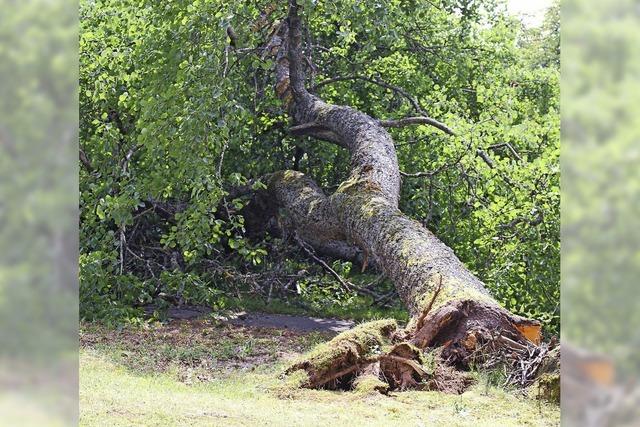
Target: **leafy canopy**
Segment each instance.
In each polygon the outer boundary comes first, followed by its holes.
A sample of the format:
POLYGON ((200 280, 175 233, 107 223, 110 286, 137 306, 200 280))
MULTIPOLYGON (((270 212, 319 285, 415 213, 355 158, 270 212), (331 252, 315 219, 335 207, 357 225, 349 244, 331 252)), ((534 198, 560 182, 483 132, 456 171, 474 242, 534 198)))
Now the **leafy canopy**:
MULTIPOLYGON (((334 145, 287 135, 288 120, 273 92, 273 62, 261 49, 286 13, 285 4, 270 1, 234 2, 186 0, 172 2, 85 0, 81 1, 81 147, 87 160, 81 173, 81 260, 82 312, 85 317, 135 316, 133 307, 174 297, 190 302, 220 303, 221 294, 246 292, 292 300, 317 308, 328 301, 341 304, 364 303, 363 299, 347 293, 275 236, 249 237, 242 209, 248 199, 230 199, 229 189, 273 171, 297 167, 330 192, 347 176, 349 155, 334 145), (230 24, 236 33, 235 47, 230 47, 226 29, 230 24)), ((558 95, 559 47, 557 6, 552 9, 543 28, 527 29, 505 13, 502 4, 449 0, 435 2, 342 0, 305 2, 305 44, 310 63, 308 86, 329 102, 351 105, 379 119, 417 115, 412 97, 420 108, 457 131, 454 138, 426 125, 392 130, 403 172, 433 172, 420 177, 406 177, 403 182, 401 209, 436 233, 488 286, 499 301, 512 311, 545 321, 553 332, 559 327, 559 116, 558 95)), ((372 279, 352 271, 350 264, 336 261, 333 266, 354 281, 372 279)), ((379 282, 379 289, 392 289, 388 283, 379 282)))

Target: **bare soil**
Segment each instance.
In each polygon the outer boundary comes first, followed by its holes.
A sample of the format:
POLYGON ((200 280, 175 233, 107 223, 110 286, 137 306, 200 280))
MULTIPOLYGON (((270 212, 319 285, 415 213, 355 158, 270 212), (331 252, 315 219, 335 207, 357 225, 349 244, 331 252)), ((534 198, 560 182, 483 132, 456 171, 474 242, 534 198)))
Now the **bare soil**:
MULTIPOLYGON (((276 314, 235 312, 224 317, 211 315, 211 310, 202 307, 184 306, 171 308, 168 313, 169 321, 115 329, 97 324, 83 324, 80 333, 80 344, 82 348, 95 350, 109 355, 112 360, 132 371, 140 373, 175 372, 179 380, 184 383, 209 382, 242 371, 253 371, 257 369, 269 369, 279 363, 292 361, 322 342, 328 341, 339 333, 352 329, 353 321, 276 314)), ((420 388, 455 394, 463 393, 475 381, 466 373, 440 363, 436 363, 433 377, 420 388)))
POLYGON ((266 315, 265 326, 258 326, 262 314, 245 315, 241 313, 227 319, 190 319, 176 318, 164 323, 158 323, 141 326, 132 326, 116 329, 96 324, 82 324, 80 331, 80 347, 109 355, 111 360, 133 372, 146 373, 175 371, 179 379, 185 383, 206 382, 241 371, 252 371, 258 369, 266 369, 280 362, 290 360, 300 355, 319 343, 329 340, 338 332, 333 329, 346 326, 329 322, 315 322, 303 317, 266 315))
POLYGON ((229 320, 230 323, 238 326, 259 327, 267 327, 294 330, 304 332, 311 332, 315 331, 319 332, 334 333, 336 334, 350 329, 354 326, 354 322, 348 320, 330 319, 311 317, 274 314, 256 313, 248 314, 237 314, 229 320))
MULTIPOLYGON (((349 320, 323 318, 277 314, 270 314, 258 312, 247 313, 245 312, 236 312, 223 317, 218 315, 215 319, 238 326, 270 328, 288 329, 305 332, 310 332, 314 331, 332 333, 339 333, 348 330, 354 326, 354 322, 349 320)), ((212 311, 209 307, 189 305, 173 306, 167 310, 167 315, 168 319, 185 320, 204 318, 210 316, 212 311)), ((149 315, 154 311, 154 306, 147 306, 145 309, 149 315)))

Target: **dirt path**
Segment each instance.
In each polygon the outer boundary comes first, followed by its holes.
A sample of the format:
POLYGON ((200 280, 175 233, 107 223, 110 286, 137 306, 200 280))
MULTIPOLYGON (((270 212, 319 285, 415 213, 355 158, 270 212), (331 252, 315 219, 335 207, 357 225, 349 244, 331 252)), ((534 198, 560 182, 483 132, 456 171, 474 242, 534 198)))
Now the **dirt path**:
MULTIPOLYGON (((310 332, 314 331, 335 333, 339 333, 347 330, 353 327, 355 323, 353 321, 345 320, 275 314, 271 314, 256 312, 247 313, 245 312, 236 312, 218 319, 237 326, 289 329, 304 332, 310 332)), ((189 320, 208 316, 213 312, 210 308, 202 306, 183 306, 179 307, 170 307, 167 312, 167 316, 172 319, 189 320)), ((152 308, 146 310, 152 312, 152 308)))
POLYGON ((288 329, 307 332, 315 331, 339 333, 348 330, 354 326, 354 321, 310 317, 260 313, 240 313, 229 319, 229 322, 235 325, 255 327, 270 327, 288 329))

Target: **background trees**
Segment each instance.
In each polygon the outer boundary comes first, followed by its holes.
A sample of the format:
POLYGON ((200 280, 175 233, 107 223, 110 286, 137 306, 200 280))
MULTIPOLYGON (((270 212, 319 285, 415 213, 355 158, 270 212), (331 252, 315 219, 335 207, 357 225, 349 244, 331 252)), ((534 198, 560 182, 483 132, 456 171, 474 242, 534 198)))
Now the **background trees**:
MULTIPOLYGON (((271 233, 253 233, 252 218, 242 213, 246 203, 258 203, 247 196, 236 197, 232 189, 245 184, 261 186, 255 179, 274 170, 299 169, 329 190, 347 177, 348 154, 329 144, 319 144, 287 134, 287 119, 273 90, 273 62, 261 54, 270 34, 285 15, 285 6, 271 2, 178 1, 159 6, 148 1, 82 1, 81 14, 81 310, 83 317, 136 317, 136 307, 155 301, 224 304, 224 296, 247 293, 317 308, 327 305, 371 304, 372 297, 352 294, 311 261, 273 224, 271 233), (235 47, 230 45, 226 30, 230 24, 236 32, 235 47)), ((512 312, 543 320, 551 331, 557 330, 559 318, 559 135, 558 90, 559 45, 557 8, 551 11, 543 28, 525 29, 496 5, 454 1, 373 3, 346 0, 305 5, 309 27, 304 40, 313 60, 308 85, 329 102, 351 105, 378 119, 394 119, 424 112, 457 131, 455 138, 427 125, 392 130, 402 170, 408 175, 403 180, 401 209, 434 231, 491 289, 496 298, 512 312)), ((329 261, 337 272, 364 286, 374 281, 372 269, 361 275, 350 262, 329 261)), ((393 290, 385 281, 377 281, 369 288, 382 295, 393 290)))
POLYGON ((0 396, 0 424, 26 423, 77 424, 77 300, 77 190, 78 186, 77 141, 78 118, 77 111, 78 52, 77 6, 68 2, 27 1, 3 2, 0 29, 0 166, 0 322, 3 326, 0 332, 0 381, 3 385, 0 396))

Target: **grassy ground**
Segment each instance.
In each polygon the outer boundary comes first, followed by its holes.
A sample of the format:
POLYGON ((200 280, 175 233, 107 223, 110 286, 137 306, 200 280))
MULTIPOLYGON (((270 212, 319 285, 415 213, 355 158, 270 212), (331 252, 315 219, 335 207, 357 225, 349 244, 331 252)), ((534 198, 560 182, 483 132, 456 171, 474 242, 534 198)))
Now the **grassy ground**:
POLYGON ((290 389, 278 376, 287 362, 330 336, 320 333, 302 334, 289 331, 231 326, 210 319, 114 329, 94 324, 85 324, 81 326, 80 379, 81 426, 320 426, 324 425, 375 426, 542 426, 559 425, 559 407, 547 404, 487 385, 484 379, 461 396, 433 392, 405 392, 384 396, 376 394, 362 395, 351 392, 340 392, 290 389))

